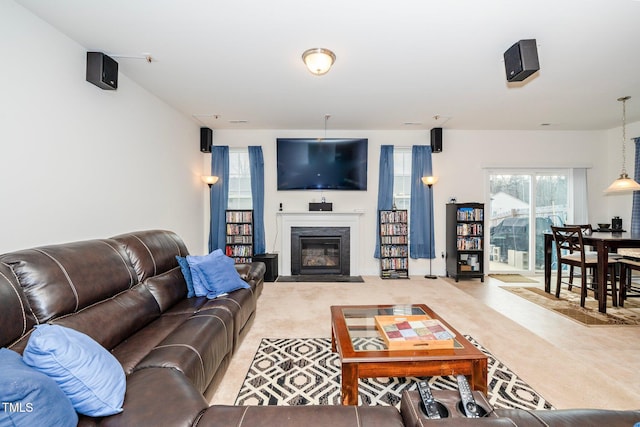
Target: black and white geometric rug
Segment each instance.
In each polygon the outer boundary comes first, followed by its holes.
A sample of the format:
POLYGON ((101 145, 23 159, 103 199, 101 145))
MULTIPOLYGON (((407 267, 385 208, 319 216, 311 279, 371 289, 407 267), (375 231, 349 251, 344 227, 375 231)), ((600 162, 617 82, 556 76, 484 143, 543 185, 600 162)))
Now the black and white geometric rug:
MULTIPOLYGON (((264 338, 261 342, 247 375, 235 402, 236 405, 340 405, 341 375, 340 360, 337 354, 331 351, 331 342, 330 338, 274 339, 264 338)), ((541 409, 554 409, 547 401, 524 382, 514 373, 472 338, 466 335, 467 339, 488 356, 488 375, 489 379, 488 400, 495 408, 541 409)), ((417 378, 413 377, 404 378, 371 378, 359 380, 359 405, 390 405, 398 407, 404 390, 415 390, 417 378)), ((457 389, 456 377, 427 377, 432 389, 457 389)))

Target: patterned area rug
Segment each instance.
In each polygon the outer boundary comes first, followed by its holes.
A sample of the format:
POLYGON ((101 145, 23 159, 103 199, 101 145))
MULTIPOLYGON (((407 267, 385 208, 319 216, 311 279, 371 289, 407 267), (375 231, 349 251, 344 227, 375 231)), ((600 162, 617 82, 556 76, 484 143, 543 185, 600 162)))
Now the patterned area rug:
MULTIPOLYGON (((580 289, 575 287, 570 291, 565 288, 561 288, 560 299, 555 298, 555 293, 550 294, 538 287, 518 287, 502 286, 501 288, 517 295, 544 308, 554 311, 586 326, 599 326, 640 325, 640 305, 637 300, 627 299, 623 307, 613 307, 608 296, 607 313, 603 314, 598 311, 598 302, 593 296, 593 292, 589 290, 584 309, 580 304, 580 289)), ((556 289, 554 284, 551 289, 556 289)))
MULTIPOLYGON (((311 404, 332 405, 340 405, 340 359, 336 353, 331 352, 331 341, 327 338, 295 339, 272 339, 264 338, 261 342, 247 375, 235 402, 236 405, 307 405, 311 404)), ((488 356, 488 372, 489 382, 488 399, 495 408, 543 409, 552 409, 551 405, 487 350, 470 337, 465 337, 488 356)), ((398 407, 404 390, 415 390, 417 377, 405 378, 377 378, 361 379, 359 383, 359 405, 390 405, 398 407)), ((428 381, 434 389, 457 389, 456 377, 429 377, 428 381)))

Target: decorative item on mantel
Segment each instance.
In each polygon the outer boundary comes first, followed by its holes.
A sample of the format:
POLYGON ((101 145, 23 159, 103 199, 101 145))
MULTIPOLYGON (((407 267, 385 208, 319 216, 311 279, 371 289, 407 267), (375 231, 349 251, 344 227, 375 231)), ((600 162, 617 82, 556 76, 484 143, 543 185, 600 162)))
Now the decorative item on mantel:
POLYGON ((330 203, 326 202, 326 198, 323 196, 320 203, 312 202, 309 203, 309 211, 332 211, 333 209, 333 204, 329 202, 330 203))
POLYGON ((628 176, 625 165, 626 161, 626 101, 630 99, 630 96, 627 96, 616 99, 622 102, 623 107, 622 122, 622 167, 620 176, 605 190, 605 193, 623 193, 635 191, 640 191, 640 185, 633 179, 628 176))

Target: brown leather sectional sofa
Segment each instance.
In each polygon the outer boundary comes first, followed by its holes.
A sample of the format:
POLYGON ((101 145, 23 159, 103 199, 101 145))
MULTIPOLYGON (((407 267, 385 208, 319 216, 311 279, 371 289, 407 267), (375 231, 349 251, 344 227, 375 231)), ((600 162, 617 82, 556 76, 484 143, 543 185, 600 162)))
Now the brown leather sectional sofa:
POLYGON ((405 408, 402 414, 393 407, 306 406, 302 407, 247 407, 215 405, 211 407, 207 403, 228 366, 231 358, 255 317, 257 300, 262 290, 265 267, 262 263, 235 266, 241 276, 250 286, 212 300, 201 297, 188 298, 184 278, 175 257, 188 255, 187 249, 180 238, 171 231, 154 230, 130 233, 108 238, 34 248, 0 255, 0 346, 22 353, 36 325, 47 323, 64 326, 85 333, 111 352, 122 366, 126 375, 126 391, 122 413, 100 418, 81 416, 78 424, 84 426, 331 426, 387 427, 436 423, 443 425, 510 425, 507 420, 518 420, 518 425, 588 425, 591 417, 608 425, 633 425, 632 420, 640 421, 639 412, 589 411, 548 411, 542 416, 514 410, 495 411, 501 418, 474 420, 453 417, 443 422, 411 418, 417 414, 405 408))

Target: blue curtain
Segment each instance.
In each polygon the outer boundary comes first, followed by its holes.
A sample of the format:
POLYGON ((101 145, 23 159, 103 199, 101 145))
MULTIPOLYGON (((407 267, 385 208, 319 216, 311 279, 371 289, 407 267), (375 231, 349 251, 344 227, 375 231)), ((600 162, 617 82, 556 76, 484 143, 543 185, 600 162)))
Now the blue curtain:
POLYGON ((432 175, 432 154, 430 145, 412 146, 411 200, 410 198, 410 233, 409 237, 411 258, 435 258, 433 230, 433 188, 430 189, 422 183, 421 177, 432 175))
MULTIPOLYGON (((382 145, 380 150, 379 171, 378 199, 377 210, 387 210, 392 209, 393 205, 394 168, 393 145, 382 145)), ((379 224, 380 216, 376 211, 376 243, 374 253, 374 258, 380 258, 380 228, 379 224)))
POLYGON ((250 166, 251 185, 253 209, 254 243, 254 254, 262 254, 266 252, 265 247, 264 210, 264 164, 262 146, 249 146, 248 150, 250 166))
MULTIPOLYGON (((634 191, 633 194, 632 215, 631 220, 631 230, 632 236, 640 236, 640 191, 634 191)), ((635 165, 634 178, 636 182, 640 182, 640 137, 633 138, 635 145, 635 165)))
POLYGON ((210 218, 209 252, 219 249, 225 250, 225 232, 226 228, 225 213, 228 205, 229 175, 229 146, 212 146, 211 153, 211 174, 219 177, 219 181, 210 188, 210 218))

